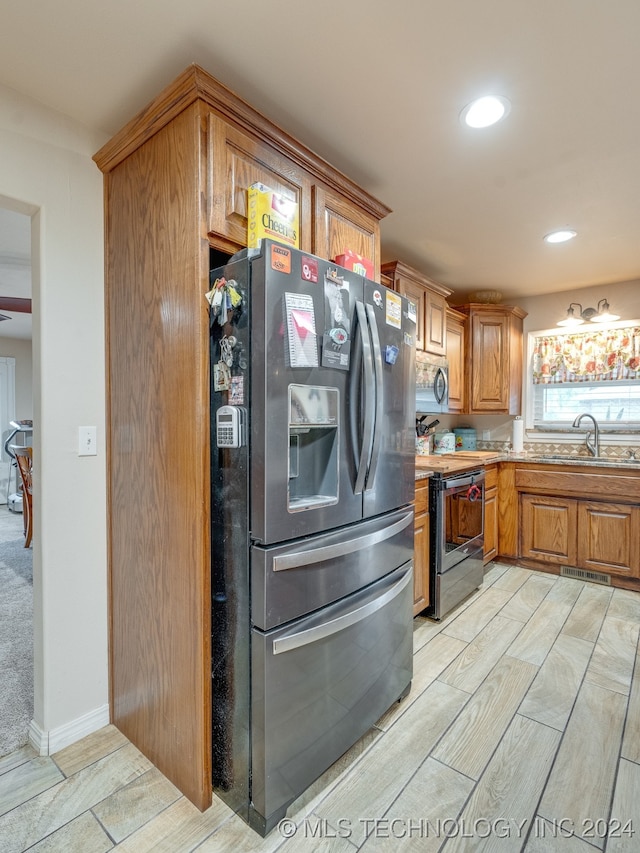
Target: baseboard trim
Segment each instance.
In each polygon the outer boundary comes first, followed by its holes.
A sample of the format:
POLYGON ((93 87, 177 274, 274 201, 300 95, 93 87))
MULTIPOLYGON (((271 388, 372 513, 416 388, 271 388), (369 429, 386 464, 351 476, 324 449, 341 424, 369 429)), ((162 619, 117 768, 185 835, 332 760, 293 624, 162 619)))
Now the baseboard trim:
POLYGON ((29 726, 29 742, 40 756, 51 755, 71 744, 109 724, 110 720, 109 707, 106 703, 105 705, 62 726, 49 730, 43 730, 33 719, 29 726))

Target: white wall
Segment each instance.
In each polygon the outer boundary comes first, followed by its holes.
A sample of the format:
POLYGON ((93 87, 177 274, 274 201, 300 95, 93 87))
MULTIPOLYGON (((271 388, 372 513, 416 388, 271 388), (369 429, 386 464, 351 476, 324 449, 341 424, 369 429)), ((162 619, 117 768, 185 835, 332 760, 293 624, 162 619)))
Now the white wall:
MULTIPOLYGON (((532 296, 518 300, 518 305, 528 312, 523 325, 525 336, 529 332, 555 328, 558 321, 565 318, 570 302, 582 303, 583 308, 596 306, 601 299, 606 298, 610 305, 610 313, 619 314, 622 320, 640 319, 640 281, 634 281, 602 285, 540 296, 532 296)), ((558 334, 563 330, 558 326, 558 334)))
POLYGON ((32 216, 33 321, 34 539, 35 724, 46 746, 48 734, 64 731, 70 732, 79 721, 104 717, 108 700, 106 541, 106 485, 104 439, 105 405, 104 344, 102 176, 90 157, 106 141, 55 112, 0 86, 0 204, 32 216), (99 456, 77 457, 78 425, 97 425, 99 456))

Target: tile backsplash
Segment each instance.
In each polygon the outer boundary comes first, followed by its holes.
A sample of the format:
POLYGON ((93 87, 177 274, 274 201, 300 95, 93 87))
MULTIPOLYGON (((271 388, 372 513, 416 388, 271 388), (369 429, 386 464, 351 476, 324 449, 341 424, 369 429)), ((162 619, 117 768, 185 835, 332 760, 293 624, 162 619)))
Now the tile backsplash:
MULTIPOLYGON (((590 457, 584 441, 576 443, 533 442, 524 441, 523 453, 531 455, 565 455, 569 457, 590 457)), ((619 444, 607 446, 601 436, 600 445, 600 456, 612 459, 626 459, 632 454, 640 456, 637 445, 624 446, 619 444)), ((511 448, 511 441, 488 441, 478 440, 477 447, 481 450, 492 450, 498 452, 508 453, 511 448)))

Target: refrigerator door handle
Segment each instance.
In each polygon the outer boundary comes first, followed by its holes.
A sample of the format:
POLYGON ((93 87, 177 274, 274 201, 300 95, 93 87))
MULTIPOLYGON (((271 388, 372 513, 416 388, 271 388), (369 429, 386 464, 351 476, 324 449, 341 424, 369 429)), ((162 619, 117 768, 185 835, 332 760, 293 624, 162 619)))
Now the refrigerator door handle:
MULTIPOLYGON (((372 448, 375 414, 374 409, 375 387, 373 360, 370 341, 367 326, 367 320, 364 303, 356 300, 356 313, 358 321, 357 326, 362 346, 364 377, 364 422, 359 460, 357 466, 357 473, 354 488, 354 493, 359 494, 363 492, 372 448)), ((355 403, 352 399, 352 408, 355 403)))
POLYGON ((412 569, 413 564, 411 560, 404 575, 387 590, 370 601, 344 614, 319 625, 273 640, 273 654, 275 655, 296 649, 331 636, 363 620, 384 607, 395 598, 400 595, 411 581, 413 576, 412 569))
POLYGON ((301 567, 345 556, 352 553, 369 548, 391 538, 413 523, 413 510, 410 510, 397 521, 381 530, 375 531, 364 536, 353 538, 336 544, 323 546, 303 551, 292 552, 275 556, 272 562, 272 568, 274 572, 301 567))
POLYGON ((371 456, 366 482, 365 490, 370 490, 374 487, 376 470, 380 453, 381 440, 383 431, 382 427, 383 413, 383 396, 382 392, 383 382, 382 357, 378 328, 373 305, 367 304, 366 309, 372 345, 375 374, 375 398, 374 435, 371 456))

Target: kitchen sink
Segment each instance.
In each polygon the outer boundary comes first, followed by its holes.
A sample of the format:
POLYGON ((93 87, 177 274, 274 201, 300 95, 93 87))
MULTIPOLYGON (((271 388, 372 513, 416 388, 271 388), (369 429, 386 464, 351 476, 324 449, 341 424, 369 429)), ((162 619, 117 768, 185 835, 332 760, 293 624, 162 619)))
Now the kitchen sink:
POLYGON ((588 457, 582 456, 578 457, 558 454, 543 454, 534 456, 534 461, 543 462, 564 462, 567 464, 604 464, 628 466, 640 466, 640 459, 626 458, 622 458, 616 459, 604 456, 594 457, 588 457))

